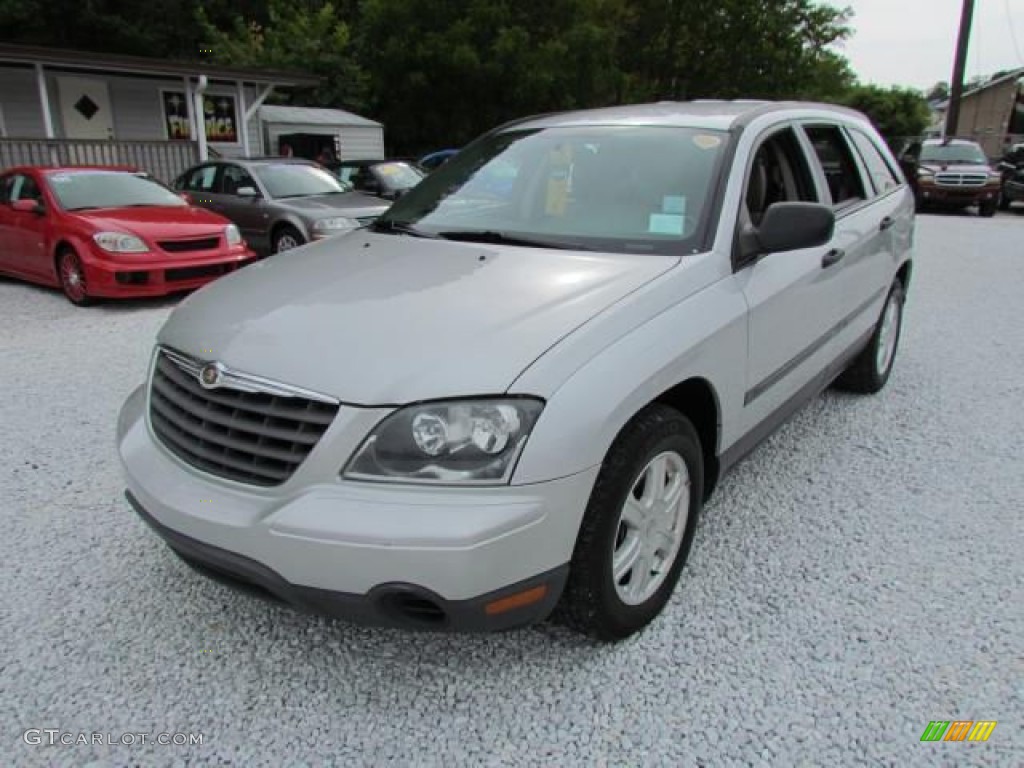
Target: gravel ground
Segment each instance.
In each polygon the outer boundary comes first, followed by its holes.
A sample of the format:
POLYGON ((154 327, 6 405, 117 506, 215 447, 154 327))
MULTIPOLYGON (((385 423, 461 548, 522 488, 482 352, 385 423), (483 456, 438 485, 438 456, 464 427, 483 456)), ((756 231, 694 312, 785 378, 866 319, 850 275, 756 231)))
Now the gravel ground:
POLYGON ((5 593, 0 622, 0 756, 10 765, 388 765, 1019 766, 1024 764, 1024 558, 1022 449, 1024 445, 1024 216, 974 217, 930 215, 919 218, 917 264, 900 356, 888 388, 874 399, 828 393, 809 405, 725 480, 702 521, 688 568, 666 614, 642 635, 615 647, 599 646, 550 626, 493 636, 441 636, 356 628, 240 596, 193 573, 175 559, 126 506, 112 442, 117 408, 143 374, 153 337, 175 300, 74 309, 56 293, 0 279, 1 564, 5 593), (203 746, 26 746, 21 736, 29 727, 104 734, 202 732, 203 746), (987 744, 921 744, 922 731, 934 719, 999 720, 987 744))

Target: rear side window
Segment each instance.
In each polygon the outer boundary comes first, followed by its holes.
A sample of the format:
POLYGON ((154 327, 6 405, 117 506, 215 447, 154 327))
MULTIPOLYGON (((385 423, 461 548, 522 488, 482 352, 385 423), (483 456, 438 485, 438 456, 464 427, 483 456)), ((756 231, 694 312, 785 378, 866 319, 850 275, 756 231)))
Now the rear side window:
POLYGON ((877 194, 884 194, 900 185, 900 181, 873 141, 862 132, 856 129, 849 129, 850 135, 868 171, 877 194))
POLYGON ((214 183, 216 176, 217 167, 213 165, 198 167, 185 177, 184 189, 191 191, 203 191, 208 192, 213 190, 214 183))
POLYGON ((4 179, 3 188, 0 197, 4 203, 12 203, 22 200, 34 200, 42 203, 42 195, 36 183, 31 177, 21 174, 12 174, 4 179))
POLYGON ((850 146, 838 126, 832 125, 811 125, 805 127, 806 133, 814 148, 817 159, 824 173, 832 199, 833 208, 845 207, 867 199, 862 178, 850 146))

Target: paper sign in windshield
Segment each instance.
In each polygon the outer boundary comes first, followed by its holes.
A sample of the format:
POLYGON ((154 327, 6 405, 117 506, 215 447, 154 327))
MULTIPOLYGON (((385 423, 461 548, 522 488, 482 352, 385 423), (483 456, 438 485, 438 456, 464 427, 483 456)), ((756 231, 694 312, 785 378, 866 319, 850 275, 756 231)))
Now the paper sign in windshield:
POLYGON ((671 214, 658 213, 654 214, 650 214, 648 231, 653 234, 674 235, 682 235, 684 230, 684 216, 676 214, 671 214))
POLYGON ((686 215, 686 198, 683 196, 664 196, 662 204, 662 212, 668 214, 686 215))

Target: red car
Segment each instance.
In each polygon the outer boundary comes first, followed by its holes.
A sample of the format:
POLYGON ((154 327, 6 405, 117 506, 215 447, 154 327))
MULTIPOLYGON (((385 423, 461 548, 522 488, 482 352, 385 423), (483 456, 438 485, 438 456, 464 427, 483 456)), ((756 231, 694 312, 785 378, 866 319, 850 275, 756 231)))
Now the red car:
POLYGON ((0 174, 0 273, 62 289, 67 299, 79 306, 98 298, 157 296, 194 289, 255 259, 236 226, 217 214, 191 205, 166 187, 131 168, 83 167, 19 167, 0 174))

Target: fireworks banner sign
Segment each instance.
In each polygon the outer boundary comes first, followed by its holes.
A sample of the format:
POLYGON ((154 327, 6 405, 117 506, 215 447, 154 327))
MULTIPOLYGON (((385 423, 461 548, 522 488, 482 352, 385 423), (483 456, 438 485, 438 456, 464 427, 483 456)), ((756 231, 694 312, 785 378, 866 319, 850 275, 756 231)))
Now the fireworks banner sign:
POLYGON ((163 113, 166 133, 169 140, 188 140, 192 138, 192 134, 187 105, 184 93, 172 91, 162 91, 163 113))
POLYGON ((207 142, 238 143, 239 140, 237 126, 236 103, 233 97, 220 95, 206 95, 204 99, 204 114, 207 142))
MULTIPOLYGON (((203 116, 207 141, 211 143, 239 143, 236 100, 232 96, 212 94, 203 96, 203 116)), ((193 139, 185 93, 176 91, 162 91, 163 112, 167 137, 171 140, 188 140, 193 139)))

